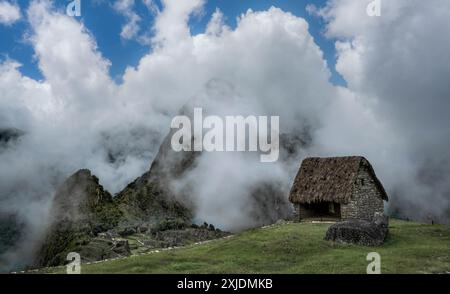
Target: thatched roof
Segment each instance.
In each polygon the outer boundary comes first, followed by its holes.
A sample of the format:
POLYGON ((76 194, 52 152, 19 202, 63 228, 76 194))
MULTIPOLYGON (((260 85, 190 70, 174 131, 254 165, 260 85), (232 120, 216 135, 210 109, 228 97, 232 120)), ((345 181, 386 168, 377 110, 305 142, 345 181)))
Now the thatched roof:
POLYGON ((310 203, 324 201, 342 203, 346 203, 350 200, 360 167, 365 166, 373 177, 374 181, 381 193, 384 200, 388 200, 388 197, 382 185, 376 176, 371 164, 363 157, 355 156, 350 157, 314 158, 308 158, 303 161, 300 169, 297 175, 290 193, 289 200, 294 203, 310 203))

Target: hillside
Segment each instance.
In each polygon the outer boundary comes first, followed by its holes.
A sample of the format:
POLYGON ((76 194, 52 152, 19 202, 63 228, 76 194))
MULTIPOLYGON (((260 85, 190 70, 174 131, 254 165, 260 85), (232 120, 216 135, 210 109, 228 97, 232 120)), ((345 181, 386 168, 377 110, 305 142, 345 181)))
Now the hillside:
MULTIPOLYGON (((147 254, 82 266, 82 273, 231 273, 343 273, 364 274, 368 263, 365 258, 369 252, 378 252, 381 256, 381 263, 382 273, 443 273, 450 272, 450 228, 440 225, 431 225, 395 220, 391 220, 390 234, 385 244, 380 247, 366 247, 329 243, 323 239, 329 224, 297 223, 289 223, 251 230, 235 235, 229 238, 221 239, 198 245, 193 245, 181 248, 147 254)), ((65 273, 64 267, 49 269, 40 271, 49 273, 65 273)))
POLYGON ((64 264, 67 253, 74 251, 81 252, 89 252, 93 250, 85 248, 89 243, 94 235, 113 228, 117 225, 121 217, 121 212, 114 203, 112 197, 99 183, 98 178, 91 174, 90 170, 80 170, 66 180, 56 193, 51 212, 53 219, 45 239, 37 255, 36 266, 48 266, 64 264))

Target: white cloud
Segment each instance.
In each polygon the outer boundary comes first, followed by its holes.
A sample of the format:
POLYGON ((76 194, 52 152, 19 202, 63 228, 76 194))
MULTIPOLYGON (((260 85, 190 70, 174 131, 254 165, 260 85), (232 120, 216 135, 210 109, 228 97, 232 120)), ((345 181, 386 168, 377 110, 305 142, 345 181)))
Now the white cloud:
POLYGON ((16 3, 2 0, 1 2, 0 0, 0 24, 6 25, 10 25, 14 23, 20 19, 21 17, 20 9, 18 5, 16 3))
POLYGON ((144 4, 150 12, 151 12, 156 15, 159 14, 160 11, 158 6, 155 2, 155 0, 142 0, 144 4))
POLYGON ((206 32, 205 33, 209 35, 214 35, 219 36, 224 33, 224 30, 229 30, 228 26, 226 26, 223 13, 218 9, 216 9, 216 10, 213 14, 206 28, 206 32))
POLYGON ((82 166, 92 169, 102 180, 111 192, 116 192, 147 169, 152 157, 157 150, 160 136, 152 125, 152 120, 143 119, 143 114, 133 114, 125 105, 127 100, 117 95, 117 86, 108 76, 109 62, 98 52, 95 40, 81 23, 62 13, 56 12, 49 1, 32 1, 26 13, 32 29, 29 40, 34 48, 39 67, 44 77, 43 81, 39 82, 24 76, 18 70, 20 64, 9 60, 0 64, 0 127, 13 127, 22 129, 27 133, 16 147, 0 151, 0 160, 3 164, 0 172, 1 210, 17 211, 27 223, 30 233, 22 243, 27 249, 18 248, 20 261, 25 262, 31 253, 29 246, 35 244, 45 226, 49 201, 55 188, 62 180, 82 166), (32 207, 34 213, 28 213, 32 207), (113 163, 111 157, 115 158, 113 163))
POLYGON ((47 83, 42 82, 38 82, 32 79, 22 76, 18 69, 20 68, 20 64, 11 60, 7 60, 0 64, 0 87, 2 90, 1 101, 0 124, 4 127, 14 127, 22 129, 27 129, 31 123, 28 116, 32 116, 36 119, 43 120, 53 113, 58 102, 52 100, 51 86, 47 83))
POLYGON ((373 109, 407 145, 403 151, 413 165, 408 167, 411 177, 402 184, 400 179, 395 186, 398 191, 395 206, 415 206, 414 211, 407 211, 412 216, 425 215, 429 213, 446 218, 450 204, 450 186, 440 178, 450 176, 449 130, 450 120, 446 112, 450 109, 449 90, 447 78, 450 74, 450 35, 442 32, 449 30, 450 2, 443 0, 435 1, 431 4, 420 0, 406 0, 382 1, 381 17, 368 17, 365 11, 365 7, 369 1, 333 0, 317 12, 327 21, 327 35, 331 38, 337 38, 336 47, 338 56, 337 69, 348 82, 349 88, 359 96, 368 97, 374 103, 373 109))
POLYGON ((176 45, 179 41, 182 43, 191 37, 189 27, 186 25, 188 20, 191 15, 201 13, 204 2, 204 0, 190 0, 182 1, 162 0, 163 10, 158 16, 154 27, 156 35, 153 40, 155 44, 163 45, 163 42, 169 48, 171 43, 175 47, 179 47, 176 45))
POLYGON ((140 30, 140 26, 141 18, 134 10, 135 0, 117 0, 113 6, 114 10, 123 15, 126 19, 126 24, 122 28, 121 37, 126 40, 132 40, 138 36, 140 30))

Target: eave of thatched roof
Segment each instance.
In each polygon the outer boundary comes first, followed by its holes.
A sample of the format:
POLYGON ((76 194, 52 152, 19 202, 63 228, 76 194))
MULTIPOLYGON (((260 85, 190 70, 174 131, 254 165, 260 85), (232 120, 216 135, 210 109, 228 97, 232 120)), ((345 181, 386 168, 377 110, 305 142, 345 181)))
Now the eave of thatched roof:
POLYGON ((294 203, 311 203, 323 201, 342 203, 348 203, 352 194, 361 165, 367 167, 369 172, 373 178, 375 183, 380 191, 384 200, 388 200, 388 197, 381 183, 376 176, 372 167, 368 161, 363 157, 355 156, 349 157, 313 158, 308 158, 303 161, 300 169, 297 175, 290 193, 289 200, 294 203))

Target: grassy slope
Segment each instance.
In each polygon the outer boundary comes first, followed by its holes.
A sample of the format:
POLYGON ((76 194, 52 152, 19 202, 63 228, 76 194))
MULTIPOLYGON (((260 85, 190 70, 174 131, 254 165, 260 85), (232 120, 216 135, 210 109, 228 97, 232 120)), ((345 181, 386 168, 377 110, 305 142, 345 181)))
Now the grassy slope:
MULTIPOLYGON (((376 251, 381 255, 382 273, 425 273, 446 272, 450 271, 450 228, 438 225, 428 225, 392 220, 390 228, 390 234, 385 244, 381 247, 372 248, 351 245, 333 244, 323 240, 328 224, 296 223, 277 225, 272 227, 247 231, 228 239, 218 240, 205 244, 191 246, 174 250, 83 266, 82 273, 365 273, 368 262, 365 258, 369 252, 376 251)), ((61 267, 58 271, 64 271, 61 267)))

